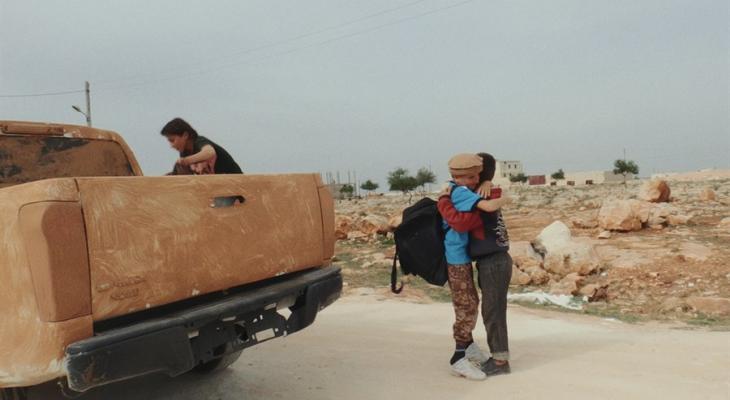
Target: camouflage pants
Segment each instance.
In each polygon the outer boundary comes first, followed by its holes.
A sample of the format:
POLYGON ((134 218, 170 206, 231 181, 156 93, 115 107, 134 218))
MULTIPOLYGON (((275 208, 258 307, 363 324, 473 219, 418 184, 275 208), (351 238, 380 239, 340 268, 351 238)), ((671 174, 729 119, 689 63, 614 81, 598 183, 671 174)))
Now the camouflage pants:
POLYGON ((479 298, 474 284, 472 264, 461 264, 459 265, 448 265, 448 278, 455 315, 455 322, 453 326, 453 335, 457 345, 465 345, 469 343, 473 340, 472 333, 476 326, 478 315, 479 298))

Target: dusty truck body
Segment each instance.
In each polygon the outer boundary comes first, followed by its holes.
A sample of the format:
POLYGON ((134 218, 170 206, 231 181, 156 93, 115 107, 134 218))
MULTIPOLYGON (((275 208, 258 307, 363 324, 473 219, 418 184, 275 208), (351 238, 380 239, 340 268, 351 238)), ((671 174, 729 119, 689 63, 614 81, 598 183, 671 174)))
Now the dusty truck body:
POLYGON ((76 126, 0 121, 0 302, 0 387, 5 392, 59 378, 75 391, 84 391, 99 385, 149 373, 164 373, 174 377, 194 368, 216 367, 236 356, 246 347, 300 330, 312 323, 317 312, 340 296, 342 281, 339 270, 329 265, 334 251, 334 214, 332 198, 316 174, 265 175, 229 175, 144 177, 129 147, 113 132, 76 126))

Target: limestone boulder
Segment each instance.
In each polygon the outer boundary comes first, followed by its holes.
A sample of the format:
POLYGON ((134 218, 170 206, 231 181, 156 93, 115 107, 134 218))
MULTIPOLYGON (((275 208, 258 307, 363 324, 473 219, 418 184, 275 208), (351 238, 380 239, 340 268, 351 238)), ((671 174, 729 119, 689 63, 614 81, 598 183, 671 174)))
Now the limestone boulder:
POLYGON ((643 225, 642 220, 645 217, 648 221, 649 215, 644 206, 637 200, 612 200, 610 201, 605 201, 599 212, 598 219, 599 225, 603 230, 620 231, 636 231, 641 230, 643 225))
POLYGON ((676 226, 681 225, 685 225, 689 223, 692 217, 691 215, 685 215, 680 214, 676 215, 671 215, 667 217, 667 223, 670 225, 676 226))
POLYGON ((548 283, 550 280, 550 275, 545 270, 538 266, 534 266, 526 269, 525 272, 529 275, 531 279, 531 283, 535 285, 542 285, 548 283))
POLYGON ((717 198, 715 191, 711 188, 710 187, 706 187, 700 192, 699 197, 700 201, 708 202, 709 201, 715 201, 717 198))
POLYGON ((531 281, 531 276, 526 273, 522 271, 513 265, 512 277, 511 278, 510 285, 528 285, 531 281))
POLYGON ((598 227, 598 223, 597 219, 587 218, 574 217, 570 219, 571 226, 574 228, 583 229, 592 229, 598 227))
POLYGON ((571 273, 563 278, 559 282, 552 284, 549 290, 551 294, 566 295, 576 295, 579 291, 579 287, 582 282, 584 278, 575 273, 571 273))
POLYGON ((555 221, 543 230, 532 243, 534 248, 543 256, 543 268, 548 272, 561 276, 565 276, 572 273, 576 273, 580 275, 588 275, 596 271, 600 265, 600 258, 592 245, 587 243, 578 242, 573 239, 569 228, 563 223, 559 221, 555 221))
POLYGON ((535 251, 530 243, 526 241, 514 241, 510 243, 510 249, 509 253, 512 258, 514 263, 520 270, 525 271, 531 267, 540 266, 542 262, 542 257, 535 251))
POLYGON ((572 241, 572 235, 569 227, 560 221, 554 221, 554 222, 542 230, 541 232, 531 243, 533 249, 544 256, 549 252, 552 252, 561 248, 572 241))
POLYGON ((385 234, 391 231, 388 221, 385 217, 373 214, 371 214, 364 217, 357 222, 357 229, 362 232, 368 235, 376 234, 385 234))
POLYGON ((716 316, 730 316, 730 299, 718 297, 689 297, 686 302, 691 308, 697 312, 707 315, 716 316))
POLYGON ((343 240, 348 238, 348 234, 352 229, 353 220, 351 217, 342 215, 337 215, 335 219, 335 237, 339 240, 343 240))
POLYGON ((391 231, 394 231, 402 222, 402 214, 400 213, 390 217, 388 220, 388 225, 391 231))
POLYGON ((639 191, 638 197, 642 200, 655 203, 668 202, 670 198, 671 192, 669 185, 665 180, 655 179, 647 181, 643 184, 639 191))

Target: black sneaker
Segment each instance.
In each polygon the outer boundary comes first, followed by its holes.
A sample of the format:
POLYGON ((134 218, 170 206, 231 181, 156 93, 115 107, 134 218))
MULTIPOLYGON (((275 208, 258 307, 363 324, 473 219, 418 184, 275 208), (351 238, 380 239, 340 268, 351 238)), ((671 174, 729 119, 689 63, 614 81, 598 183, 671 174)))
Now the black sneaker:
POLYGON ((489 358, 486 362, 481 365, 481 370, 488 376, 492 376, 502 374, 507 374, 511 373, 509 362, 507 362, 501 365, 497 365, 493 358, 489 358))

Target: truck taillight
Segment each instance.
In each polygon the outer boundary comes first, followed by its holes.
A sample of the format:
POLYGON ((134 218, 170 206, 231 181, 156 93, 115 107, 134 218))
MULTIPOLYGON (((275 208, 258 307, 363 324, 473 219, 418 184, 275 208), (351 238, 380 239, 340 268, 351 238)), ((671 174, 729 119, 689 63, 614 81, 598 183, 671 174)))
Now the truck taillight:
POLYGON ((86 236, 81 207, 77 202, 49 202, 31 203, 22 207, 19 216, 19 222, 33 282, 40 320, 51 322, 63 321, 91 314, 90 276, 86 236))

